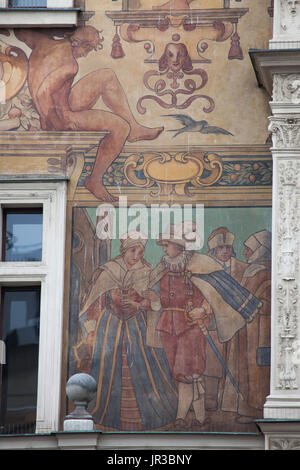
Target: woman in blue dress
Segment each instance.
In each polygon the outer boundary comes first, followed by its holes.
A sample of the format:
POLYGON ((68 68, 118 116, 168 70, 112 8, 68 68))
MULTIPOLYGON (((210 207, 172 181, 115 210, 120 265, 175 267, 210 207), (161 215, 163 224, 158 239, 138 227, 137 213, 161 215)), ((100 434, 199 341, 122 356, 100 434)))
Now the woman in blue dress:
POLYGON ((163 348, 149 345, 149 326, 147 321, 151 312, 160 310, 160 298, 149 289, 149 279, 152 268, 143 258, 146 242, 144 238, 133 238, 129 236, 121 241, 120 255, 101 266, 99 276, 94 282, 79 316, 81 340, 74 349, 79 361, 80 370, 91 374, 98 383, 96 398, 89 406, 97 428, 101 429, 131 431, 159 430, 167 427, 175 421, 177 406, 177 390, 170 373, 168 363, 163 348))

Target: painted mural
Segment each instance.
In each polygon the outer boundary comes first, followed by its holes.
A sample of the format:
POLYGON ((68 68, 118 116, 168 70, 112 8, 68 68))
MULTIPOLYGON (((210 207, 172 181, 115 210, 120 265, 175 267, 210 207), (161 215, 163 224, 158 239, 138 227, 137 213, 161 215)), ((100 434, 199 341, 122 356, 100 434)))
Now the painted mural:
MULTIPOLYGON (((66 281, 63 380, 80 371, 90 373, 98 383, 97 395, 89 407, 98 430, 112 431, 256 432, 255 419, 262 417, 264 400, 268 394, 270 355, 270 297, 272 162, 268 129, 269 101, 257 84, 248 54, 249 48, 263 48, 271 34, 270 0, 116 0, 87 0, 77 28, 0 30, 0 174, 2 178, 22 177, 68 180, 66 281), (103 240, 96 231, 101 219, 98 208, 106 204, 120 217, 120 197, 126 197, 127 208, 141 203, 148 209, 153 205, 204 206, 204 217, 201 222, 201 246, 189 249, 175 237, 176 223, 162 224, 156 239, 150 235, 134 238, 128 226, 115 238, 103 240)), ((73 407, 66 403, 63 416, 73 407)))
POLYGON ((270 343, 270 306, 271 252, 270 207, 207 208, 204 212, 205 227, 204 246, 199 250, 186 250, 184 239, 178 240, 174 234, 174 224, 169 227, 162 223, 162 234, 166 231, 169 236, 152 239, 129 236, 112 240, 100 240, 97 236, 97 225, 101 220, 92 206, 73 209, 73 222, 71 302, 71 328, 70 373, 79 370, 92 374, 99 384, 96 398, 90 408, 99 429, 112 430, 230 431, 255 432, 254 419, 262 416, 262 409, 269 385, 270 343))

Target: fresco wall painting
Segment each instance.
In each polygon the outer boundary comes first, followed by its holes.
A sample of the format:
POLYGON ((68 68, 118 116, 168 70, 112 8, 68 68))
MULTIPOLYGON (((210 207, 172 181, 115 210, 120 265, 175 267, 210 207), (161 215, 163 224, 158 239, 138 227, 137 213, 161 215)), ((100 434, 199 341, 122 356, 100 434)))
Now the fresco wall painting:
POLYGON ((151 240, 102 241, 96 238, 97 219, 95 207, 76 207, 73 211, 73 235, 71 292, 78 292, 78 298, 72 295, 71 308, 71 329, 70 372, 81 370, 92 374, 98 381, 99 386, 96 400, 91 409, 100 430, 113 430, 218 431, 255 432, 254 418, 260 417, 269 382, 270 322, 270 207, 230 207, 225 216, 223 207, 212 207, 205 210, 206 244, 200 252, 182 251, 178 244, 151 240), (240 322, 226 302, 236 292, 236 301, 244 305, 250 294, 249 318, 240 322), (211 271, 224 277, 223 282, 231 281, 221 299, 208 281, 211 271), (198 313, 199 306, 207 315, 206 323, 200 327, 189 312, 198 313), (250 214, 256 214, 255 224, 249 221, 250 214), (216 227, 217 220, 225 225, 216 227), (126 259, 131 256, 133 265, 126 259), (227 312, 227 320, 221 317, 227 312), (83 233, 82 227, 90 228, 83 233), (92 258, 95 265, 89 266, 92 258), (236 228, 230 231, 227 226, 236 228))
MULTIPOLYGON (((232 1, 172 0, 166 3, 130 0, 112 3, 86 0, 88 13, 76 30, 1 30, 0 77, 6 93, 0 112, 1 149, 0 168, 2 178, 68 179, 66 280, 63 381, 76 372, 88 372, 98 383, 97 395, 90 408, 97 429, 108 431, 256 432, 254 419, 261 417, 269 382, 270 332, 271 191, 272 167, 266 118, 269 109, 261 89, 246 91, 253 83, 251 64, 245 52, 251 45, 251 26, 256 25, 260 38, 269 38, 271 21, 267 1, 256 4, 247 0, 241 6, 232 1), (102 240, 97 235, 97 207, 105 202, 118 211, 119 196, 126 196, 128 204, 141 203, 148 208, 153 204, 204 204, 203 245, 196 250, 186 250, 185 240, 178 243, 172 229, 167 239, 162 238, 163 226, 158 239, 133 239, 120 232, 118 240, 102 240), (240 115, 245 106, 250 110, 240 115)), ((62 418, 72 407, 71 402, 62 407, 62 418)))

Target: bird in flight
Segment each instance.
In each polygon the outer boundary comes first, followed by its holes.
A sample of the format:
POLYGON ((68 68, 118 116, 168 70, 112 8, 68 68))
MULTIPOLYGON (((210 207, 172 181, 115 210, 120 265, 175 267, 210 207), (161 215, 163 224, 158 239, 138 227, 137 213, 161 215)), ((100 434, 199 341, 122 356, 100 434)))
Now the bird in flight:
POLYGON ((208 122, 204 120, 196 121, 187 115, 179 114, 172 114, 170 115, 165 115, 165 116, 174 118, 181 122, 183 126, 182 128, 170 130, 167 132, 175 132, 173 138, 182 133, 187 132, 199 132, 203 134, 213 134, 234 135, 226 130, 216 126, 212 126, 208 124, 208 122))

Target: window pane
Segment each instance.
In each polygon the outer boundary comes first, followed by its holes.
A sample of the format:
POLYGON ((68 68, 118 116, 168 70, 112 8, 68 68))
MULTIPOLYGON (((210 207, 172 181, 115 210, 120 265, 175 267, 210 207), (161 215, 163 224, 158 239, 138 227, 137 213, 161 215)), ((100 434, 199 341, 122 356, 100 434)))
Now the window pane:
POLYGON ((2 365, 2 380, 0 394, 1 400, 0 433, 19 433, 34 432, 35 428, 37 393, 38 360, 39 340, 40 294, 40 288, 33 288, 28 289, 16 288, 2 288, 2 311, 1 320, 2 338, 6 346, 6 364, 2 365))
POLYGON ((41 210, 36 211, 36 210, 27 211, 23 210, 5 210, 4 213, 5 240, 4 247, 4 254, 3 259, 6 261, 41 261, 42 257, 42 214, 41 210))
POLYGON ((11 5, 13 7, 47 7, 47 0, 12 0, 11 5))

